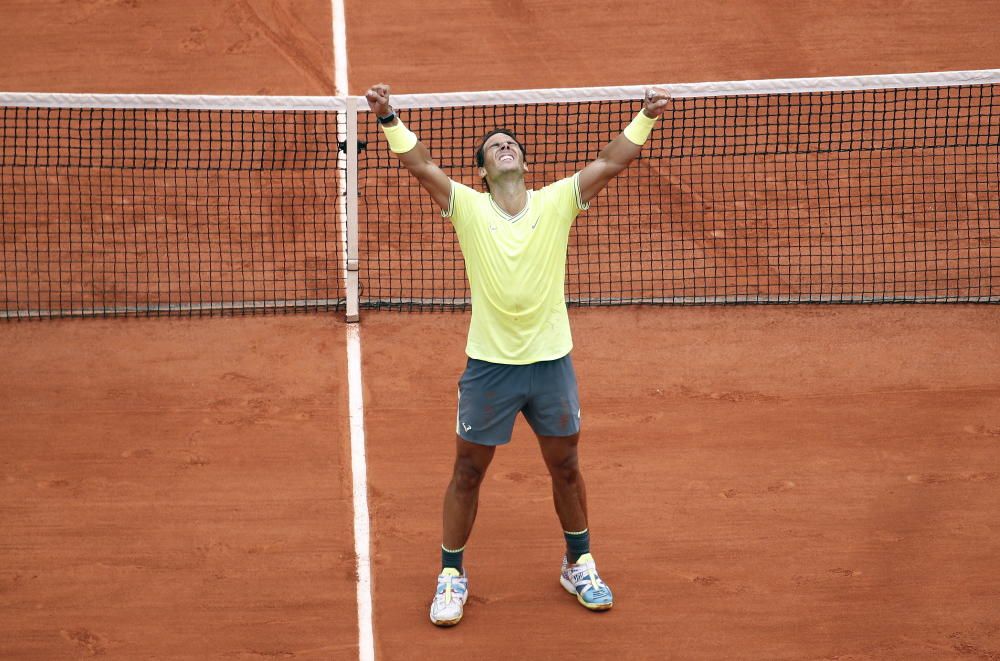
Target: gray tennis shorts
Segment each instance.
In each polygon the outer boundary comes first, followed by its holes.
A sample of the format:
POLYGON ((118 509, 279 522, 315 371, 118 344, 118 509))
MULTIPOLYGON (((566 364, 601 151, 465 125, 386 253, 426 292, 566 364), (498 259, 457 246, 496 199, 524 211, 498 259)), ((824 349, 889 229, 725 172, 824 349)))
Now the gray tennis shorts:
POLYGON ((464 372, 459 381, 459 397, 456 433, 465 440, 482 445, 500 445, 509 443, 517 413, 521 411, 536 434, 547 436, 570 436, 580 431, 580 410, 577 383, 571 359, 568 355, 559 359, 522 365, 498 364, 469 358, 464 372))

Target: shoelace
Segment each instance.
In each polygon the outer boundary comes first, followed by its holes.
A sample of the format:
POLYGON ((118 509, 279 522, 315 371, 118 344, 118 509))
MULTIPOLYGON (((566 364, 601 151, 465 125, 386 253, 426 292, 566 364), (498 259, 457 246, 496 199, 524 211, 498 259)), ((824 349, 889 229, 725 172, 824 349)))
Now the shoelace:
POLYGON ((575 586, 579 586, 584 583, 590 583, 589 589, 594 590, 594 596, 601 597, 607 596, 610 590, 596 572, 596 565, 589 561, 585 566, 578 568, 572 568, 570 571, 570 578, 575 586))
POLYGON ((451 604, 453 591, 460 593, 464 591, 461 589, 455 589, 458 585, 459 578, 448 575, 447 580, 444 584, 444 590, 441 589, 441 583, 439 582, 438 592, 436 596, 438 600, 443 600, 445 604, 451 604))

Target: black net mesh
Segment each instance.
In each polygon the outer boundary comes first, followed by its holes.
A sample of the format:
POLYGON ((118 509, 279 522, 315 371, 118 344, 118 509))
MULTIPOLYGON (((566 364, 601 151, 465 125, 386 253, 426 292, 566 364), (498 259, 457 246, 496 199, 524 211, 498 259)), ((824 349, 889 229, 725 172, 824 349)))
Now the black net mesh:
MULTIPOLYGON (((577 305, 842 302, 999 302, 1000 288, 1000 85, 684 98, 674 100, 636 162, 612 182, 577 220, 571 236, 567 270, 567 300, 577 305)), ((375 122, 367 121, 359 129, 367 148, 360 156, 361 303, 363 307, 401 309, 467 308, 469 296, 461 254, 450 224, 389 151, 375 122)), ((537 188, 582 169, 642 108, 636 101, 481 106, 403 110, 400 115, 450 177, 480 190, 473 153, 482 135, 497 127, 512 129, 527 148, 529 188, 537 188)))
POLYGON ((182 315, 289 310, 339 309, 344 306, 341 235, 338 217, 337 116, 334 112, 209 110, 63 109, 0 107, 0 243, 3 253, 3 273, 0 277, 0 313, 9 318, 110 315, 182 315))
MULTIPOLYGON (((567 299, 577 305, 841 302, 1000 302, 1000 84, 859 91, 769 94, 675 99, 637 160, 608 186, 575 222, 568 256, 567 299)), ((0 316, 10 319, 56 316, 198 314, 344 309, 340 150, 336 112, 0 107, 0 316)), ((361 306, 398 309, 465 309, 470 303, 462 259, 452 227, 392 154, 369 114, 363 114, 359 131, 359 238, 361 306)), ((472 156, 480 138, 493 127, 511 128, 528 148, 528 187, 537 188, 582 169, 631 120, 641 105, 633 100, 560 103, 526 103, 407 110, 401 114, 450 177, 482 190, 472 156)))

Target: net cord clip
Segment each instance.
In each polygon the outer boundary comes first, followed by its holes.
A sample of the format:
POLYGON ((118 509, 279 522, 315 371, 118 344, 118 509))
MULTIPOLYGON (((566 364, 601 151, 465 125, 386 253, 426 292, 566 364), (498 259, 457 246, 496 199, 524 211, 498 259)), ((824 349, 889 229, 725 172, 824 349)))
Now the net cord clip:
MULTIPOLYGON (((357 141, 358 153, 365 151, 368 142, 359 140, 357 141)), ((343 141, 338 141, 339 151, 346 153, 347 151, 347 144, 346 140, 341 140, 343 141)))

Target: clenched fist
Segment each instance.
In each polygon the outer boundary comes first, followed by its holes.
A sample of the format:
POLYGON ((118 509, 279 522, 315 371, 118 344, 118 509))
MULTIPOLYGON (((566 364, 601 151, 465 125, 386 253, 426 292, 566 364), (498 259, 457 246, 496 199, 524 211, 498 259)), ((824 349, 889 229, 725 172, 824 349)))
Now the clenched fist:
POLYGON ((373 86, 366 92, 365 96, 371 110, 377 117, 384 117, 389 115, 392 111, 389 101, 390 93, 390 89, 388 85, 380 83, 373 86))

